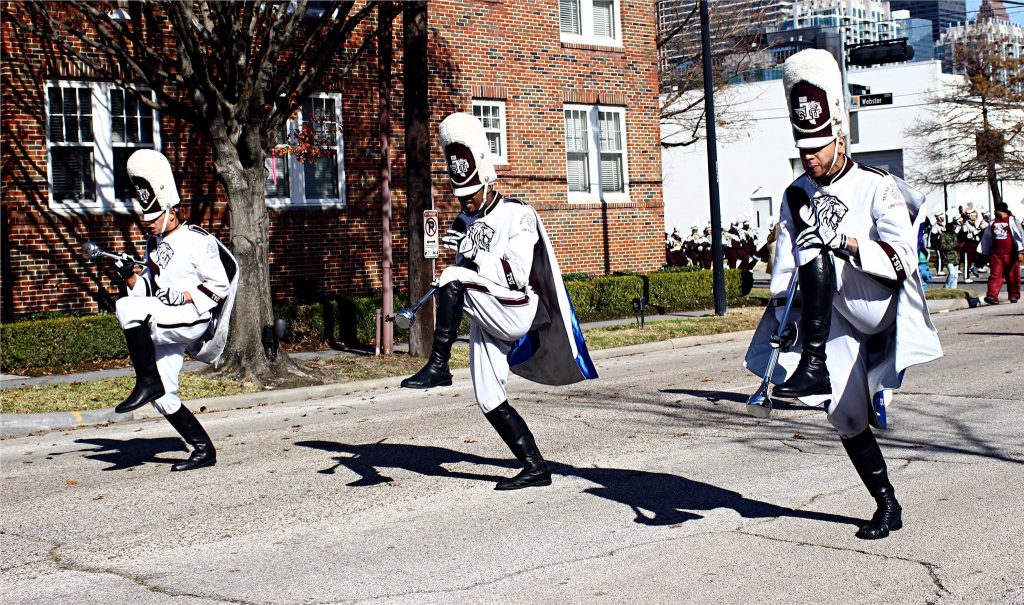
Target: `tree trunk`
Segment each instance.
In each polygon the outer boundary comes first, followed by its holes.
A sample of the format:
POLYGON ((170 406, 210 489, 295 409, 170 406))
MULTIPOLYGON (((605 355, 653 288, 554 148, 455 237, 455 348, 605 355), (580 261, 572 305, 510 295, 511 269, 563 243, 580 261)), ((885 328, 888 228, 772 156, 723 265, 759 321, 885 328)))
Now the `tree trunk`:
POLYGON ((258 384, 295 385, 314 383, 316 379, 299 366, 282 350, 278 352, 276 360, 272 360, 263 346, 262 337, 263 327, 273 325, 273 313, 269 269, 269 222, 263 190, 266 177, 263 161, 254 159, 248 168, 243 167, 236 149, 230 143, 214 142, 214 166, 222 180, 227 194, 230 223, 230 247, 239 263, 239 278, 230 327, 230 336, 223 356, 221 374, 249 380, 258 384))
POLYGON ((998 177, 994 162, 988 161, 986 168, 986 178, 991 194, 993 207, 1002 202, 1001 193, 999 189, 998 177))
MULTIPOLYGON (((423 210, 433 208, 431 192, 428 86, 428 57, 427 36, 428 2, 408 2, 403 5, 403 46, 404 58, 403 69, 404 85, 406 160, 406 215, 408 235, 409 287, 409 304, 412 304, 425 294, 433 280, 433 261, 423 258, 423 210)), ((433 301, 429 301, 419 312, 409 331, 409 354, 424 358, 429 354, 434 326, 433 301)))

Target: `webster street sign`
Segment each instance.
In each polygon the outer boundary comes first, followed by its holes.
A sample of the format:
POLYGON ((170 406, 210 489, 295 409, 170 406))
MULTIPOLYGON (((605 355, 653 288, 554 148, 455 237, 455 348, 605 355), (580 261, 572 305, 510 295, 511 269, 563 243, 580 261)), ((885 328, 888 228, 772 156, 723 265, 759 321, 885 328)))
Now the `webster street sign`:
POLYGON ((851 97, 851 106, 854 108, 861 108, 878 106, 883 105, 892 105, 893 101, 892 93, 882 93, 879 94, 855 95, 851 97))

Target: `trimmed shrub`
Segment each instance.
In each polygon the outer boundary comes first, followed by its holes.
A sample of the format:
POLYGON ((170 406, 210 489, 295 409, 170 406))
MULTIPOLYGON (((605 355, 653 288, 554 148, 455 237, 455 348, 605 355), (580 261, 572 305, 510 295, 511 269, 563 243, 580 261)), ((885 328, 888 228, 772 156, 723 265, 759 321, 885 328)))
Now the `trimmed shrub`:
POLYGON ((15 371, 28 368, 50 367, 124 358, 128 355, 124 337, 116 316, 110 314, 46 319, 0 324, 0 365, 4 371, 15 371))
MULTIPOLYGON (((663 312, 699 310, 714 307, 713 288, 713 271, 700 269, 695 271, 660 271, 649 274, 649 304, 657 307, 663 312)), ((734 299, 741 295, 741 270, 728 268, 725 272, 725 282, 727 299, 734 299)))

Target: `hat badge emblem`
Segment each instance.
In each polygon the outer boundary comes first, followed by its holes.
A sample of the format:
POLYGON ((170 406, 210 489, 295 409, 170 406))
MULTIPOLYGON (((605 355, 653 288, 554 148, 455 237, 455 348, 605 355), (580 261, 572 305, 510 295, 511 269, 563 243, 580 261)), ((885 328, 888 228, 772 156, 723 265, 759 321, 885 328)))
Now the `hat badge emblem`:
POLYGON ((450 165, 452 172, 460 176, 464 177, 467 175, 469 168, 469 162, 465 159, 452 155, 450 158, 450 165))
POLYGON ((799 104, 794 110, 797 117, 802 120, 806 120, 811 122, 811 124, 816 124, 816 120, 822 115, 822 109, 820 103, 816 101, 808 101, 806 97, 798 97, 799 104))

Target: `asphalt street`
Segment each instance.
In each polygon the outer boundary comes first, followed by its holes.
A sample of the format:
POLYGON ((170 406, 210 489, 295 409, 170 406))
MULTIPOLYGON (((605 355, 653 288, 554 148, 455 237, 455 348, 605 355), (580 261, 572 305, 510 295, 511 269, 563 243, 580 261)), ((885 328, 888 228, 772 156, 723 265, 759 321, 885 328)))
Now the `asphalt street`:
POLYGON ((600 360, 601 380, 554 389, 513 378, 511 403, 525 416, 556 473, 552 487, 494 492, 493 481, 515 473, 510 454, 475 406, 465 370, 456 373, 456 386, 426 392, 356 387, 341 396, 200 415, 219 448, 218 466, 187 473, 169 473, 170 464, 187 454, 170 426, 160 420, 137 421, 3 440, 0 603, 152 604, 517 603, 1024 603, 1024 555, 1021 550, 1024 461, 1022 383, 1024 348, 1024 305, 1003 305, 935 315, 947 357, 910 372, 890 411, 893 428, 879 436, 904 513, 905 527, 884 541, 864 542, 853 534, 875 508, 820 410, 781 404, 767 421, 742 415, 742 405, 759 380, 740 365, 747 338, 600 360))

